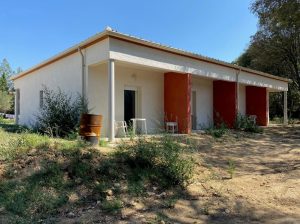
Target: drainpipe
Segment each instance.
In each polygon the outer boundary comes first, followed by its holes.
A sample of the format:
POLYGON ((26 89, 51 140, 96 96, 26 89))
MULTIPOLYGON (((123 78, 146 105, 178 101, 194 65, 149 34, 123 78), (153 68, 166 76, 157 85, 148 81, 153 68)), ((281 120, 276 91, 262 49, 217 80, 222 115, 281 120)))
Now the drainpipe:
POLYGON ((80 53, 81 57, 82 67, 81 65, 82 69, 82 97, 84 101, 86 98, 86 90, 85 85, 86 87, 85 72, 85 62, 84 53, 83 55, 82 51, 80 47, 78 47, 78 52, 80 53))

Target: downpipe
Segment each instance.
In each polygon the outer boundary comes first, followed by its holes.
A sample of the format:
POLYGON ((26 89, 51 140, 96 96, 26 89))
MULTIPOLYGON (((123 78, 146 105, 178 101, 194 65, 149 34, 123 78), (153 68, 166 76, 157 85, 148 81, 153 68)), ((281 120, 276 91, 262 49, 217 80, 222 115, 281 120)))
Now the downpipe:
POLYGON ((79 46, 78 48, 78 52, 80 53, 81 57, 81 62, 82 66, 81 64, 82 72, 81 70, 82 74, 82 97, 85 102, 86 96, 86 86, 85 71, 85 66, 86 68, 85 62, 85 58, 81 48, 79 46))

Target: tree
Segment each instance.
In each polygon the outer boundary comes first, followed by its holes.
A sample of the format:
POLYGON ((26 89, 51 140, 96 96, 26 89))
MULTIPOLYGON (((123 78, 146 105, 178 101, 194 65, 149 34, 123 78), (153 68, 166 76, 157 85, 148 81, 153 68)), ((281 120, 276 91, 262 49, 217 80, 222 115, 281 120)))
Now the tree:
POLYGON ((10 79, 11 75, 14 74, 14 73, 11 68, 7 60, 5 59, 3 59, 0 65, 0 91, 3 91, 8 92, 12 89, 13 85, 12 81, 10 79))
MULTIPOLYGON (((259 17, 258 30, 254 36, 252 36, 248 49, 234 62, 240 65, 287 78, 291 79, 292 82, 289 86, 288 98, 289 116, 300 117, 300 0, 257 0, 252 3, 251 8, 252 12, 259 17)), ((277 94, 272 94, 270 97, 270 116, 280 116, 282 113, 281 96, 277 94)))
POLYGON ((0 91, 0 112, 5 113, 10 110, 11 110, 12 104, 12 99, 13 97, 6 92, 2 91, 0 91))
POLYGON ((11 79, 10 80, 11 76, 22 71, 22 69, 21 68, 17 68, 17 72, 13 71, 10 66, 9 62, 5 59, 4 58, 0 64, 0 112, 5 113, 13 113, 14 111, 14 96, 12 93, 14 90, 13 83, 11 79))

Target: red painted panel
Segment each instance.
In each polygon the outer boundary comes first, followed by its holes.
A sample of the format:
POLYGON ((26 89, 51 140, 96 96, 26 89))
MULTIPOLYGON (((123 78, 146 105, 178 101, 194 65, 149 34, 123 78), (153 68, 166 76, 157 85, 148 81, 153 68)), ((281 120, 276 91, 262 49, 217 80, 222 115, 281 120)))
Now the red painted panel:
POLYGON ((257 124, 263 126, 267 126, 268 122, 268 108, 267 89, 263 87, 247 86, 246 87, 246 114, 249 115, 256 115, 257 117, 256 122, 257 120, 257 124))
POLYGON ((169 72, 164 74, 164 108, 165 116, 166 120, 171 121, 175 121, 177 118, 178 124, 178 129, 180 133, 191 133, 191 107, 190 103, 191 91, 191 74, 182 74, 169 72))
POLYGON ((234 125, 236 117, 236 108, 237 110, 236 103, 236 83, 234 82, 230 82, 218 80, 213 82, 213 95, 214 121, 215 125, 220 125, 221 123, 225 123, 228 127, 232 128, 234 125))

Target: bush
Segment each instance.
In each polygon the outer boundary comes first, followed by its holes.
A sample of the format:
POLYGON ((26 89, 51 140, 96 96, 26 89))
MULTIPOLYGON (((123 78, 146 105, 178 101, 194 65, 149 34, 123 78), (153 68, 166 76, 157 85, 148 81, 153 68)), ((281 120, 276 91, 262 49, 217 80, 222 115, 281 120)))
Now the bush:
POLYGON ((124 144, 119 147, 117 152, 117 156, 132 169, 135 177, 141 179, 145 178, 165 186, 170 186, 177 185, 184 186, 190 183, 190 181, 193 175, 193 162, 191 158, 186 158, 182 155, 184 148, 178 143, 173 140, 171 136, 165 135, 163 138, 153 138, 149 140, 141 138, 131 144, 124 144))
POLYGON ((256 133, 262 133, 263 129, 258 126, 255 121, 248 116, 243 116, 245 115, 238 114, 238 115, 235 122, 235 129, 238 130, 242 130, 247 132, 256 133))
POLYGON ((207 134, 208 134, 212 136, 215 138, 221 138, 227 131, 227 127, 225 123, 222 123, 218 126, 213 126, 205 130, 207 134))
POLYGON ((37 117, 36 128, 43 133, 45 133, 51 136, 60 137, 65 137, 77 131, 79 125, 79 121, 81 113, 87 112, 87 101, 85 100, 79 95, 73 100, 73 96, 63 92, 59 89, 56 91, 50 90, 46 87, 44 87, 43 92, 44 93, 43 104, 37 117))

